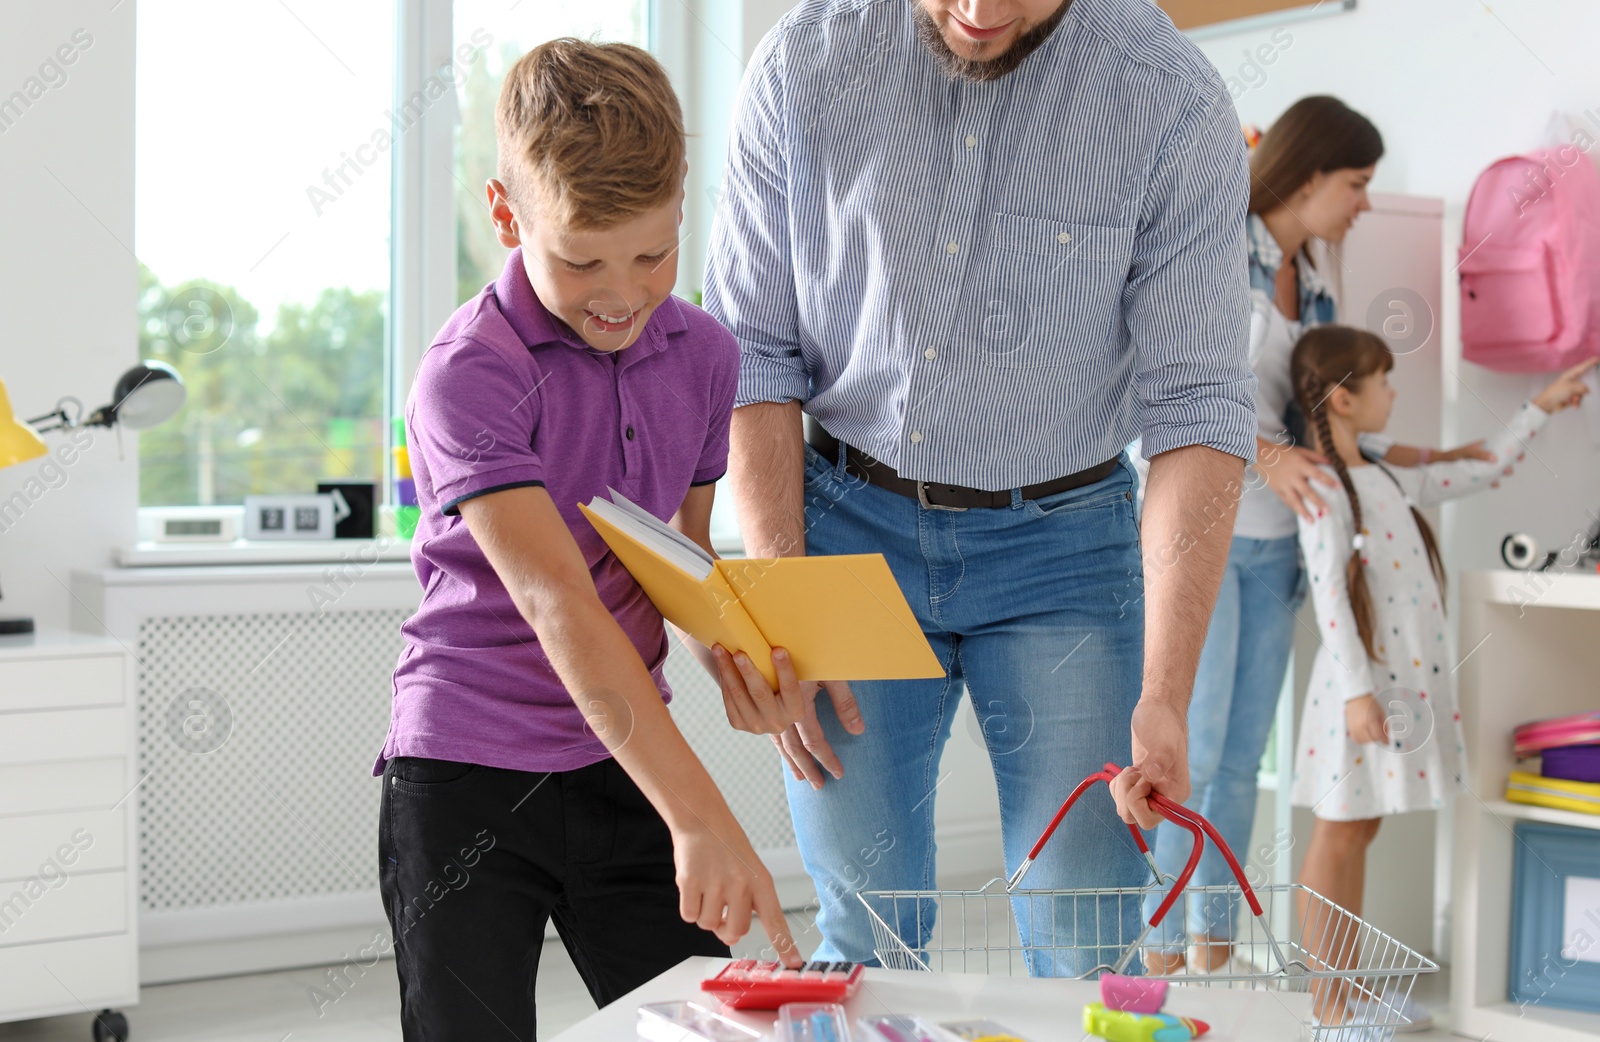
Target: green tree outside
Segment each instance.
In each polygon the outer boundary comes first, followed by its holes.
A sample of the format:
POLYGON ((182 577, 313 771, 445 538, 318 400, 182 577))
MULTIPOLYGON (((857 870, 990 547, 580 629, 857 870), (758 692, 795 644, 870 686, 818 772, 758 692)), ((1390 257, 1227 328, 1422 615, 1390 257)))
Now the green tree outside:
POLYGON ((141 264, 139 275, 139 357, 165 360, 182 374, 190 396, 177 418, 140 434, 140 505, 237 504, 248 494, 312 492, 319 480, 381 480, 384 473, 384 394, 385 294, 340 288, 324 290, 312 305, 284 304, 270 333, 259 332, 259 311, 232 288, 200 279, 168 287, 141 264))

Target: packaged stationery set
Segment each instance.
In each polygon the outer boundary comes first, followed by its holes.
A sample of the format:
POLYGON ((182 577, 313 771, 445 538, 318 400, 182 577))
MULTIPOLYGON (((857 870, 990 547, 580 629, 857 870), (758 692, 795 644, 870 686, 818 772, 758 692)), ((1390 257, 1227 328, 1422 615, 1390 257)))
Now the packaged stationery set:
MULTIPOLYGON (((703 991, 721 1000, 722 1013, 690 1001, 654 1003, 637 1009, 638 1038, 651 1042, 753 1042, 763 1036, 731 1018, 732 1011, 777 1010, 773 1031, 776 1042, 1030 1042, 1012 1030, 990 1018, 961 1018, 936 1022, 910 1013, 865 1014, 853 1022, 843 1002, 856 994, 863 981, 864 969, 859 963, 815 961, 791 968, 777 962, 740 959, 729 963, 700 983, 703 991)), ((1101 1000, 1083 1008, 1082 1026, 1086 1035, 1112 1042, 1186 1042, 1207 1034, 1208 1026, 1203 1021, 1163 1012, 1169 983, 1106 973, 1100 979, 1101 1000)))

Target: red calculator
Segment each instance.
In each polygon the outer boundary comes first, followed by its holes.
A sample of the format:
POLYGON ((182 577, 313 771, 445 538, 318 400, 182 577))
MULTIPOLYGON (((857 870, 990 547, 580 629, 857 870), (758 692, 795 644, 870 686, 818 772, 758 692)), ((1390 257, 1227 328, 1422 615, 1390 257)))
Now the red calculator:
POLYGON ((702 982, 702 989, 718 996, 726 1006, 737 1009, 776 1009, 783 1004, 795 1002, 840 1003, 855 993, 865 973, 862 964, 846 962, 813 961, 796 968, 789 968, 778 962, 761 962, 745 959, 730 963, 714 976, 702 982))

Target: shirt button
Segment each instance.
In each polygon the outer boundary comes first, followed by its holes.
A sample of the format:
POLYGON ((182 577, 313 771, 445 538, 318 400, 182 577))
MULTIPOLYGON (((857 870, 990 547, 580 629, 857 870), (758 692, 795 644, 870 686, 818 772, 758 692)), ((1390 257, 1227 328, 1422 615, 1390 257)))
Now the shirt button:
POLYGON ((625 435, 628 440, 633 440, 635 435, 635 430, 631 425, 626 428, 625 435))
POLYGON ((945 247, 947 254, 953 255, 957 253, 959 248, 958 243, 954 241, 950 241, 945 247))
POLYGON ((925 359, 932 360, 937 357, 937 352, 934 348, 930 347, 923 352, 925 359))
POLYGON ((967 148, 972 149, 977 143, 977 139, 975 135, 968 134, 965 139, 965 144, 967 148))
POLYGON ((1065 244, 1069 243, 1071 240, 1071 234, 1065 231, 1061 231, 1056 237, 1058 243, 1065 244))
POLYGON ((910 440, 914 443, 920 443, 922 436, 919 431, 912 431, 910 435, 910 440))

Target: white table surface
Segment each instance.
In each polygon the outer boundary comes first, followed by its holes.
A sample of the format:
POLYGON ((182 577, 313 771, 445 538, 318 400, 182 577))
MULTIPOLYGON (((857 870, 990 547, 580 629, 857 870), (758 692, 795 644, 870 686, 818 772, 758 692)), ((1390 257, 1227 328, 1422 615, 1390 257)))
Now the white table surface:
MULTIPOLYGON (((891 1013, 914 1013, 935 1021, 989 1017, 1032 1042, 1078 1042, 1086 1038, 1081 1027, 1083 1005, 1099 999, 1098 983, 1091 981, 920 972, 869 968, 861 988, 845 1005, 850 1018, 891 1013)), ((1212 1027, 1205 1038, 1223 1042, 1285 1042, 1303 1037, 1302 1024, 1309 1019, 1310 995, 1302 993, 1225 988, 1179 987, 1169 989, 1166 1012, 1197 1017, 1212 1027)), ((636 1008, 644 1003, 688 999, 716 1008, 714 997, 700 991, 699 984, 729 960, 700 957, 689 959, 556 1036, 551 1042, 618 1042, 635 1038, 636 1008)), ((733 1018, 771 1038, 776 1015, 771 1011, 723 1011, 733 1018)))

